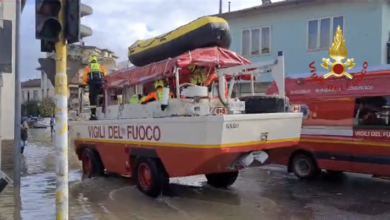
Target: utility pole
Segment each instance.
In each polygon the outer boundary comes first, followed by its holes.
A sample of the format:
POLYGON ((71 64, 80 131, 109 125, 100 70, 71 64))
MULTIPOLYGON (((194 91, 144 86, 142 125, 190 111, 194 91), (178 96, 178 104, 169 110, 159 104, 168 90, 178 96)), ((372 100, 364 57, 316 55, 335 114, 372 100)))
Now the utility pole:
POLYGON ((56 52, 56 63, 55 86, 56 105, 55 114, 56 112, 55 135, 56 163, 56 220, 68 220, 69 209, 68 192, 68 88, 67 65, 67 44, 79 42, 82 38, 92 35, 92 29, 86 26, 80 24, 81 16, 92 15, 92 8, 81 3, 80 0, 36 0, 36 39, 41 40, 41 52, 56 52))
POLYGON ((21 124, 21 103, 20 92, 21 94, 20 87, 20 73, 19 69, 20 55, 20 27, 21 5, 21 1, 15 1, 15 11, 16 15, 15 24, 16 22, 15 29, 15 104, 14 109, 15 107, 14 118, 14 150, 13 154, 14 158, 14 165, 13 182, 15 189, 20 188, 20 183, 21 179, 20 174, 21 170, 20 157, 21 151, 20 153, 21 124))
POLYGON ((54 145, 56 152, 56 164, 55 168, 56 172, 56 220, 68 220, 68 207, 69 205, 68 196, 68 118, 67 103, 68 83, 66 71, 67 55, 67 48, 64 34, 65 6, 66 0, 36 0, 36 38, 41 40, 41 52, 56 52, 56 64, 55 87, 56 106, 55 110, 56 114, 55 133, 55 138, 54 145))
POLYGON ((14 174, 13 172, 14 180, 13 184, 14 186, 13 198, 14 200, 14 212, 13 214, 14 220, 21 220, 21 199, 20 195, 21 181, 21 165, 20 161, 21 147, 20 143, 21 139, 21 99, 20 95, 21 91, 20 75, 20 71, 19 67, 20 63, 20 19, 22 8, 21 1, 15 1, 15 10, 16 16, 15 23, 15 94, 14 131, 14 150, 13 154, 14 158, 14 174))
POLYGON ((222 14, 223 0, 220 0, 219 3, 219 14, 222 14))
MULTIPOLYGON (((64 28, 62 28, 59 37, 59 41, 55 44, 56 56, 56 64, 55 87, 56 107, 55 111, 56 115, 55 132, 55 138, 54 140, 56 152, 56 216, 56 220, 68 220, 68 216, 69 212, 68 207, 69 203, 68 198, 68 108, 68 80, 66 70, 67 72, 67 47, 64 35, 64 28)), ((64 13, 65 12, 64 7, 62 7, 58 16, 60 24, 64 25, 65 18, 64 13)), ((66 0, 60 0, 63 6, 66 0)))

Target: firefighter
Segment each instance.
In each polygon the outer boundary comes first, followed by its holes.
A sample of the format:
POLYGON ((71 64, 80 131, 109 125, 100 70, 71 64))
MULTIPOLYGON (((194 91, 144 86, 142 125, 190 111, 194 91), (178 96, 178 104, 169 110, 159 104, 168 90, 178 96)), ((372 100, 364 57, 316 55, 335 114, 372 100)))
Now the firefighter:
POLYGON ((84 84, 89 86, 89 98, 91 111, 91 115, 90 120, 96 120, 96 110, 98 102, 98 96, 102 91, 102 87, 104 82, 104 78, 107 74, 107 73, 104 67, 98 63, 98 61, 97 57, 93 55, 94 56, 91 56, 89 61, 89 65, 85 67, 83 77, 84 84))
MULTIPOLYGON (((163 98, 163 92, 164 84, 163 80, 156 80, 154 83, 154 87, 156 91, 150 93, 146 96, 142 97, 140 101, 142 103, 140 104, 145 104, 149 102, 154 101, 162 100, 163 98)), ((174 93, 170 92, 170 98, 173 98, 173 94, 174 93)))
MULTIPOLYGON (((217 81, 218 81, 218 75, 217 77, 216 73, 211 73, 207 75, 206 70, 204 69, 195 70, 195 71, 190 78, 190 83, 199 86, 205 86, 209 88, 209 91, 211 88, 212 82, 217 81)), ((225 81, 225 95, 227 98, 228 94, 228 88, 226 80, 225 81)))
POLYGON ((135 94, 131 96, 129 100, 129 103, 132 104, 138 104, 142 98, 142 95, 138 94, 135 94))
POLYGON ((199 72, 192 74, 192 76, 190 78, 190 83, 196 85, 200 86, 206 81, 207 77, 205 72, 199 72))

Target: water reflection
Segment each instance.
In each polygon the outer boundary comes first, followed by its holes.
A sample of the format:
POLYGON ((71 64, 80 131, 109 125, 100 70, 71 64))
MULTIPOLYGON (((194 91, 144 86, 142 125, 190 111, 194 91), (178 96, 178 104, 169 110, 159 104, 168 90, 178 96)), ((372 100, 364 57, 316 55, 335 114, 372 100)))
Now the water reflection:
MULTIPOLYGON (((325 178, 312 182, 303 182, 287 175, 283 172, 275 172, 256 169, 249 169, 242 172, 236 184, 230 189, 222 190, 212 188, 206 185, 204 176, 196 176, 185 178, 172 178, 169 194, 153 200, 139 192, 128 179, 109 176, 109 177, 81 180, 80 163, 70 148, 69 153, 69 219, 79 220, 83 219, 88 220, 100 219, 105 220, 159 220, 163 219, 176 220, 234 220, 241 219, 284 220, 305 220, 334 218, 335 209, 339 212, 336 216, 350 216, 342 219, 369 219, 373 216, 377 219, 390 219, 387 213, 390 208, 390 201, 386 196, 389 191, 389 183, 384 181, 380 182, 362 178, 349 181, 349 177, 334 181, 325 178)), ((12 187, 8 187, 0 196, 0 220, 13 220, 17 219, 36 220, 53 220, 55 215, 55 157, 52 137, 49 130, 32 130, 30 134, 30 143, 21 159, 23 166, 21 185, 21 197, 13 193, 12 187), (17 201, 21 202, 21 213, 13 208, 17 201)))

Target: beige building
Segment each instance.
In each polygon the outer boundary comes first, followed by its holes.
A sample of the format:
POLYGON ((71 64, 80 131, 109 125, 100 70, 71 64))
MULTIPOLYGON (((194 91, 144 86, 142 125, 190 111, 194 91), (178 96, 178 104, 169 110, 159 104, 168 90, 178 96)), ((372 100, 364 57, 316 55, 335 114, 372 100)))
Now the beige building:
POLYGON ((41 67, 35 69, 41 72, 40 85, 42 93, 42 97, 54 97, 55 93, 55 90, 53 85, 49 79, 48 78, 44 71, 43 71, 41 67))
MULTIPOLYGON (((2 59, 0 70, 0 137, 1 141, 0 150, 0 169, 6 169, 12 167, 13 159, 13 147, 14 131, 15 101, 20 102, 20 100, 15 100, 15 59, 15 32, 16 6, 15 1, 0 1, 0 28, 1 36, 0 49, 1 47, 0 55, 1 61, 2 59)), ((25 2, 26 1, 22 0, 22 8, 25 2)))
POLYGON ((32 101, 41 101, 44 96, 41 87, 41 79, 31 79, 20 83, 22 84, 21 85, 21 103, 32 101))

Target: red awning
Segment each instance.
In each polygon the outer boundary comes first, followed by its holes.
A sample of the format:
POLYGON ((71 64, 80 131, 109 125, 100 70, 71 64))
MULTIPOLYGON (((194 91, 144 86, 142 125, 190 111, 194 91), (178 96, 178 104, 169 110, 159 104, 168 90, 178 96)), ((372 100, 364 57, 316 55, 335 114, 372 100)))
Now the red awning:
POLYGON ((246 64, 250 64, 251 62, 240 55, 232 51, 223 48, 215 47, 208 48, 203 48, 190 51, 181 55, 177 59, 177 65, 181 67, 185 67, 192 64, 197 66, 214 67, 218 65, 221 68, 225 68, 240 65, 246 64))
MULTIPOLYGON (((175 58, 153 63, 143 67, 131 67, 114 72, 106 77, 106 83, 105 87, 121 87, 124 85, 132 85, 140 83, 144 83, 159 79, 166 77, 172 77, 174 68, 175 66, 184 68, 192 64, 199 66, 202 66, 210 68, 216 68, 214 67, 224 68, 246 64, 250 64, 250 61, 235 52, 225 49, 217 47, 210 47, 208 48, 202 48, 187 52, 175 58)), ((250 75, 245 75, 240 78, 246 80, 250 80, 250 75)), ((186 74, 184 70, 182 74, 186 74)))
POLYGON ((129 67, 115 72, 110 74, 105 78, 106 80, 105 87, 120 87, 124 85, 132 85, 144 82, 147 82, 166 77, 172 76, 173 70, 176 65, 176 59, 170 59, 159 62, 150 64, 146 66, 142 67, 129 67))

